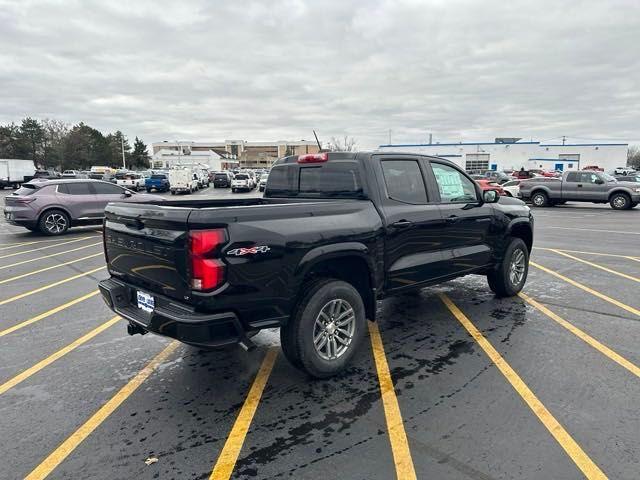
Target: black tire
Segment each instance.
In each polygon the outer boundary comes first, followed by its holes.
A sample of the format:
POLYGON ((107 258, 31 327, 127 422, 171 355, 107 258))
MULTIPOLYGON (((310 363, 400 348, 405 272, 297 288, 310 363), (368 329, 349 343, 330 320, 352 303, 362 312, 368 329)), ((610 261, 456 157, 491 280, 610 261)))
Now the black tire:
POLYGON ((153 189, 147 188, 146 189, 147 193, 150 193, 152 190, 153 189))
POLYGON ((38 222, 38 228, 43 234, 51 236, 61 235, 67 232, 70 226, 70 220, 68 215, 64 211, 56 209, 46 211, 42 214, 38 222))
MULTIPOLYGON (((348 365, 365 336, 366 324, 364 303, 359 293, 351 284, 335 279, 318 279, 303 286, 304 295, 295 308, 288 323, 281 328, 280 335, 283 352, 288 360, 297 368, 316 378, 325 378, 338 374, 348 365), (330 308, 332 302, 339 300, 344 311, 340 315, 348 314, 352 310, 353 318, 348 329, 352 329, 350 341, 345 345, 335 340, 339 335, 332 340, 325 340, 325 345, 332 344, 336 354, 335 358, 323 358, 322 348, 316 349, 314 342, 314 336, 316 332, 317 322, 322 312, 329 313, 325 309, 330 308)), ((331 332, 335 332, 336 327, 333 321, 326 327, 332 329, 325 332, 331 338, 331 332)), ((324 357, 331 356, 325 349, 324 357)))
POLYGON ((613 209, 620 210, 626 210, 632 208, 632 204, 631 199, 626 193, 618 192, 613 194, 610 198, 610 204, 613 209))
POLYGON ((232 188, 232 193, 236 193, 236 189, 234 188, 232 188))
POLYGON ((630 209, 632 209, 638 206, 638 203, 636 202, 632 202, 634 203, 631 203, 630 209))
POLYGON ((529 252, 523 240, 519 238, 511 238, 510 242, 505 250, 504 256, 502 262, 498 265, 487 276, 488 283, 491 290, 495 293, 497 297, 509 297, 517 295, 522 289, 526 281, 528 275, 529 259, 529 252), (518 262, 522 269, 520 275, 515 275, 512 269, 512 262, 518 262))
POLYGON ((173 190, 171 190, 171 195, 175 195, 177 193, 173 190))
POLYGON ((531 197, 531 202, 534 207, 546 207, 550 205, 549 199, 546 193, 542 192, 535 192, 531 197))

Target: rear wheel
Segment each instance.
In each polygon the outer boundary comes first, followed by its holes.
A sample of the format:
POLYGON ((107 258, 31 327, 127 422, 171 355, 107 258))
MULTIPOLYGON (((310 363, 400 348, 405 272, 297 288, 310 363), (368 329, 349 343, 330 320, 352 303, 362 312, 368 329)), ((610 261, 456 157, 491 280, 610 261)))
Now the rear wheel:
POLYGON ((545 207, 550 205, 548 197, 545 192, 535 192, 531 197, 531 201, 533 206, 538 207, 545 207))
POLYGON ((615 193, 611 196, 610 200, 610 204, 613 209, 624 210, 632 208, 632 203, 630 198, 627 194, 619 192, 621 193, 615 193))
POLYGON ((149 193, 153 190, 151 188, 146 188, 147 193, 149 193))
POLYGON ((305 294, 295 309, 287 325, 281 328, 281 342, 284 354, 293 365, 316 378, 324 378, 332 376, 340 372, 348 365, 365 335, 366 325, 364 304, 359 293, 351 284, 336 279, 318 279, 304 286, 305 294))
POLYGON ((516 295, 521 291, 527 279, 529 262, 529 252, 523 240, 519 238, 512 238, 506 249, 502 262, 493 270, 487 275, 488 283, 491 290, 499 297, 508 297, 516 295))
POLYGON ((60 235, 66 233, 70 225, 70 221, 68 216, 64 211, 55 209, 46 212, 41 216, 38 225, 41 232, 47 235, 60 235))

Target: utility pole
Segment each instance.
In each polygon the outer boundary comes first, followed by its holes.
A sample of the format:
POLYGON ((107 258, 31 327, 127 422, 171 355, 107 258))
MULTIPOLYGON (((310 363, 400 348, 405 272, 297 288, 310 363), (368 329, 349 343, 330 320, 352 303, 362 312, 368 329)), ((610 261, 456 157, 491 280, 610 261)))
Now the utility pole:
POLYGON ((431 133, 429 133, 429 145, 432 145, 433 134, 431 133))
POLYGON ((389 129, 388 132, 388 144, 391 145, 391 129, 389 129))
POLYGON ((123 136, 121 133, 121 143, 122 155, 123 169, 127 170, 126 169, 125 154, 124 147, 124 143, 123 136))
POLYGON ((562 143, 563 147, 565 144, 566 138, 567 137, 563 135, 562 139, 562 143))

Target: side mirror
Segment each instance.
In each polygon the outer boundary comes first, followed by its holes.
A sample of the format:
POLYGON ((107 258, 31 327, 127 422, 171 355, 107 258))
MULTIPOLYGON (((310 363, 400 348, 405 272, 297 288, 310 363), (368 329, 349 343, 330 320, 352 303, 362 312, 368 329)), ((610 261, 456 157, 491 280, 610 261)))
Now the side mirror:
POLYGON ((600 185, 605 183, 604 180, 603 180, 599 178, 595 180, 595 183, 600 185))
POLYGON ((497 203, 499 199, 499 197, 498 193, 494 190, 488 190, 483 192, 483 199, 485 203, 497 203))
POLYGON ((125 190, 123 194, 125 198, 126 197, 130 197, 132 196, 132 192, 131 192, 127 190, 125 190))

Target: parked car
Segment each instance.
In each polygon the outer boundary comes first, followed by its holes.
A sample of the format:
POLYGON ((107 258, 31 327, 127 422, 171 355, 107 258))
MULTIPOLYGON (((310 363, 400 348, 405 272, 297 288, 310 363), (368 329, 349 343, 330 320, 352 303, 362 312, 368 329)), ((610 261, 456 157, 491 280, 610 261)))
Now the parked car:
POLYGON ((116 184, 123 187, 128 188, 137 192, 138 191, 146 187, 145 180, 143 176, 137 173, 133 172, 129 172, 124 174, 116 174, 116 184))
POLYGON ((62 178, 76 178, 77 174, 78 176, 78 171, 74 170, 64 170, 62 174, 62 178))
POLYGON ((614 178, 603 171, 575 171, 565 172, 561 178, 541 178, 520 183, 520 197, 529 201, 536 207, 542 207, 551 206, 568 201, 577 201, 597 203, 610 203, 612 208, 620 210, 633 208, 640 203, 640 187, 637 183, 629 182, 619 182, 614 178))
POLYGON ((107 208, 104 235, 105 254, 111 277, 98 284, 107 305, 129 322, 129 334, 154 332, 206 349, 238 343, 251 348, 250 332, 279 326, 283 352, 293 365, 316 377, 327 377, 344 370, 367 335, 366 319, 375 320, 378 300, 469 274, 487 275, 489 287, 499 296, 515 296, 525 284, 533 238, 533 219, 529 208, 519 199, 500 197, 493 191, 484 192, 462 169, 447 160, 410 154, 358 153, 322 153, 280 158, 272 168, 264 197, 194 202, 167 201, 164 205, 111 203, 107 208), (153 222, 153 230, 141 230, 135 225, 153 222))
POLYGON ((238 173, 231 182, 231 187, 233 194, 240 190, 244 190, 249 191, 254 188, 253 180, 251 178, 249 174, 245 173, 238 173))
POLYGON ((534 172, 525 170, 521 170, 517 171, 514 171, 512 175, 515 179, 519 179, 520 180, 534 178, 538 176, 539 175, 534 172))
POLYGON ((640 173, 630 173, 626 175, 619 175, 615 176, 616 180, 620 182, 627 182, 640 183, 640 173))
POLYGON ((499 171, 489 170, 484 173, 484 177, 501 185, 511 180, 512 178, 503 172, 499 171))
POLYGON ((198 175, 190 168, 177 168, 169 171, 169 181, 171 194, 182 193, 193 193, 199 189, 199 184, 198 175))
POLYGON ((624 175, 624 176, 636 173, 635 169, 631 167, 616 167, 613 172, 614 175, 624 175))
POLYGON ((61 179, 24 183, 22 187, 5 198, 4 216, 8 223, 24 227, 32 231, 38 230, 47 235, 60 235, 66 233, 69 228, 76 225, 101 223, 104 216, 104 208, 110 201, 131 202, 139 202, 150 201, 161 202, 165 199, 159 196, 144 194, 137 194, 125 188, 106 182, 96 180, 61 179))
POLYGON ((506 193, 500 185, 493 181, 489 180, 485 179, 476 180, 476 183, 478 183, 483 191, 495 191, 498 195, 502 196, 506 196, 506 193))
POLYGON ((604 169, 596 165, 586 165, 588 166, 584 166, 581 170, 588 171, 595 171, 604 172, 604 169))
POLYGON ((519 186, 522 181, 520 180, 512 180, 510 181, 505 183, 501 185, 502 188, 507 196, 517 198, 519 197, 519 186))
POLYGON ((154 189, 159 192, 165 192, 170 190, 170 185, 168 175, 163 173, 155 173, 145 180, 145 187, 147 192, 151 192, 154 189))
POLYGON ((213 182, 214 188, 230 188, 232 180, 230 175, 226 172, 216 172, 213 178, 213 182))
POLYGON ((266 188, 266 186, 268 178, 268 174, 263 174, 260 176, 259 183, 259 191, 263 192, 266 188))

